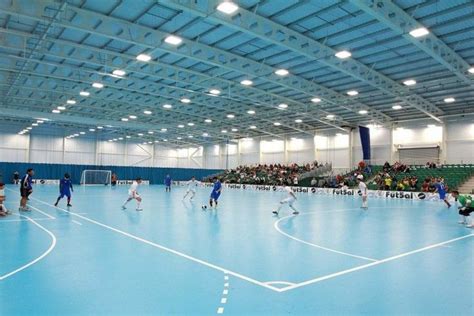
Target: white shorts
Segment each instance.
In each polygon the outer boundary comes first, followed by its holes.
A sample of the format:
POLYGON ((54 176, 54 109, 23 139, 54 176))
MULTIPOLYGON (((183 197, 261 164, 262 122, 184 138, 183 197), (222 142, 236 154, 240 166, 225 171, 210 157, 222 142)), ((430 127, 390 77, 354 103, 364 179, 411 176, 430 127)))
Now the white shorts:
POLYGON ((129 196, 130 199, 134 199, 138 197, 139 197, 141 196, 137 193, 136 192, 134 196, 133 192, 130 191, 128 192, 129 196))
POLYGON ((289 197, 280 201, 281 204, 287 204, 291 205, 295 202, 295 198, 289 197))
POLYGON ((187 193, 191 192, 196 193, 196 189, 187 189, 186 193, 187 191, 187 193))

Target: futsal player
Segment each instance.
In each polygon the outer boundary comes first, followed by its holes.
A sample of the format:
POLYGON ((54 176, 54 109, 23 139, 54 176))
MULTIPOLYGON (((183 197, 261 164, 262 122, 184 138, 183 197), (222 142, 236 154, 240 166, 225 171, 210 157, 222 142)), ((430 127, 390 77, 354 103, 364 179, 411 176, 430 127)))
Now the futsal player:
POLYGON ((128 193, 129 195, 127 200, 123 203, 122 208, 124 211, 126 208, 127 203, 134 199, 138 202, 137 203, 136 211, 141 211, 143 210, 140 206, 142 199, 138 192, 137 191, 139 184, 141 184, 142 181, 141 178, 136 178, 138 179, 134 180, 128 191, 128 193))
POLYGON ((19 211, 30 211, 30 210, 27 206, 27 202, 28 198, 31 194, 33 191, 32 185, 33 181, 32 177, 34 176, 34 170, 31 168, 29 168, 26 173, 21 179, 20 184, 20 189, 21 199, 20 204, 19 211))
POLYGON ((449 209, 451 206, 447 198, 446 190, 446 187, 443 180, 440 178, 439 177, 434 185, 436 192, 438 192, 440 200, 443 200, 444 202, 447 206, 449 209))
POLYGON ((5 216, 9 214, 9 212, 5 205, 4 204, 5 198, 5 187, 4 183, 0 183, 0 216, 5 216))
POLYGON ((474 228, 474 221, 470 215, 470 214, 474 212, 474 206, 472 202, 472 197, 469 195, 460 195, 458 191, 452 191, 452 194, 455 199, 455 201, 459 202, 460 206, 458 208, 461 219, 458 223, 465 225, 469 228, 474 228))
POLYGON ((165 181, 164 181, 166 188, 166 192, 171 192, 171 188, 172 180, 169 174, 165 177, 165 181))
POLYGON ((192 201, 196 193, 196 189, 200 182, 196 180, 194 176, 187 182, 187 189, 186 193, 183 198, 184 201, 188 195, 189 194, 191 194, 190 201, 192 201))
POLYGON ((358 187, 362 197, 362 204, 361 208, 365 209, 366 211, 368 208, 368 191, 366 183, 362 180, 364 180, 364 176, 361 174, 357 176, 358 187))
POLYGON ((220 181, 217 177, 215 177, 213 178, 214 184, 213 189, 211 193, 209 203, 210 207, 212 207, 215 205, 216 209, 217 208, 218 202, 222 189, 222 185, 220 181))
POLYGON ((288 204, 288 205, 293 211, 293 215, 295 215, 299 214, 299 212, 293 205, 293 204, 297 199, 296 195, 295 194, 290 187, 285 186, 283 190, 287 193, 287 197, 283 199, 279 202, 279 205, 276 210, 272 211, 273 214, 278 215, 280 211, 284 204, 288 204))
POLYGON ((71 202, 71 192, 73 192, 73 187, 72 182, 68 173, 64 174, 64 178, 60 180, 60 183, 59 188, 60 194, 55 204, 53 205, 57 207, 60 200, 65 196, 67 197, 67 207, 72 207, 71 202))

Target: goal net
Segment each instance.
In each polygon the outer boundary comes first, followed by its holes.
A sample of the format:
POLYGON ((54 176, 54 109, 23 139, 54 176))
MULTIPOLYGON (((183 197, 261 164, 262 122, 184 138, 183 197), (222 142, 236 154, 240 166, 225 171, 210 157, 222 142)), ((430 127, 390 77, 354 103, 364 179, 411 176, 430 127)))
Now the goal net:
POLYGON ((107 185, 111 183, 111 176, 112 172, 109 170, 85 170, 82 172, 80 184, 83 185, 107 185))

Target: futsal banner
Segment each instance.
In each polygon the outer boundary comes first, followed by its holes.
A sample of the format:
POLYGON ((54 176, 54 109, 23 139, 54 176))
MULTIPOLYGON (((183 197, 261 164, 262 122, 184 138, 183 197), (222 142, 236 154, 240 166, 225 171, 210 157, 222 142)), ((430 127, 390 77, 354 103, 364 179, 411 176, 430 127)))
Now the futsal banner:
POLYGON ((359 131, 362 148, 363 154, 363 160, 368 162, 371 158, 371 154, 370 137, 370 129, 366 127, 360 126, 359 127, 359 131))

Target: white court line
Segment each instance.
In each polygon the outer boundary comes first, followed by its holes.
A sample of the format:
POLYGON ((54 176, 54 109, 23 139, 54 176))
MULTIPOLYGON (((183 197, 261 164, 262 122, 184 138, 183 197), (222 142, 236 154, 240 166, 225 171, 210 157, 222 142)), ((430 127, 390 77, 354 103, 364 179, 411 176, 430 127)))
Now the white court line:
POLYGON ((47 233, 51 237, 52 241, 50 246, 43 254, 32 261, 13 271, 4 275, 0 276, 0 281, 2 281, 15 274, 24 270, 38 262, 48 255, 55 247, 56 245, 56 238, 54 234, 48 230, 31 218, 23 215, 19 216, 24 217, 38 227, 47 233))
POLYGON ((78 225, 81 225, 82 227, 82 223, 80 223, 80 222, 75 220, 71 220, 72 222, 78 225))
POLYGON ((201 264, 219 271, 232 275, 236 277, 257 285, 279 292, 281 290, 265 283, 235 272, 205 261, 175 250, 167 247, 142 238, 110 226, 97 221, 82 215, 66 210, 43 201, 36 198, 31 197, 31 199, 35 200, 45 205, 50 206, 72 215, 80 218, 86 221, 97 225, 125 236, 165 251, 187 259, 201 264))
POLYGON ((418 249, 387 258, 374 262, 338 272, 299 283, 285 288, 281 289, 281 292, 283 292, 297 288, 316 283, 343 275, 347 274, 381 264, 399 259, 405 257, 418 253, 422 252, 451 243, 464 239, 469 238, 474 236, 474 233, 467 235, 463 236, 446 241, 435 244, 418 249))
POLYGON ((295 285, 295 283, 284 281, 271 281, 267 282, 264 282, 269 285, 276 284, 289 285, 287 286, 295 285))
MULTIPOLYGON (((281 218, 274 223, 274 228, 281 234, 289 238, 304 244, 317 248, 331 252, 360 259, 370 261, 376 262, 379 260, 375 259, 366 257, 353 254, 340 251, 315 244, 308 242, 288 234, 280 229, 279 224, 282 221, 292 217, 296 217, 304 214, 299 214, 301 215, 291 215, 284 217, 281 218)), ((312 212, 304 213, 305 215, 308 214, 322 213, 321 211, 319 212, 312 212)), ((347 211, 354 210, 356 209, 347 209, 343 211, 347 211)), ((331 212, 335 212, 342 211, 344 210, 339 210, 335 211, 329 211, 331 212)))
MULTIPOLYGON (((25 219, 0 219, 0 223, 9 222, 26 222, 29 220, 25 219)), ((36 218, 33 220, 38 221, 49 221, 53 219, 48 218, 36 218)))
POLYGON ((51 219, 56 219, 56 218, 48 214, 33 206, 29 204, 27 205, 32 208, 34 210, 42 214, 51 219))

